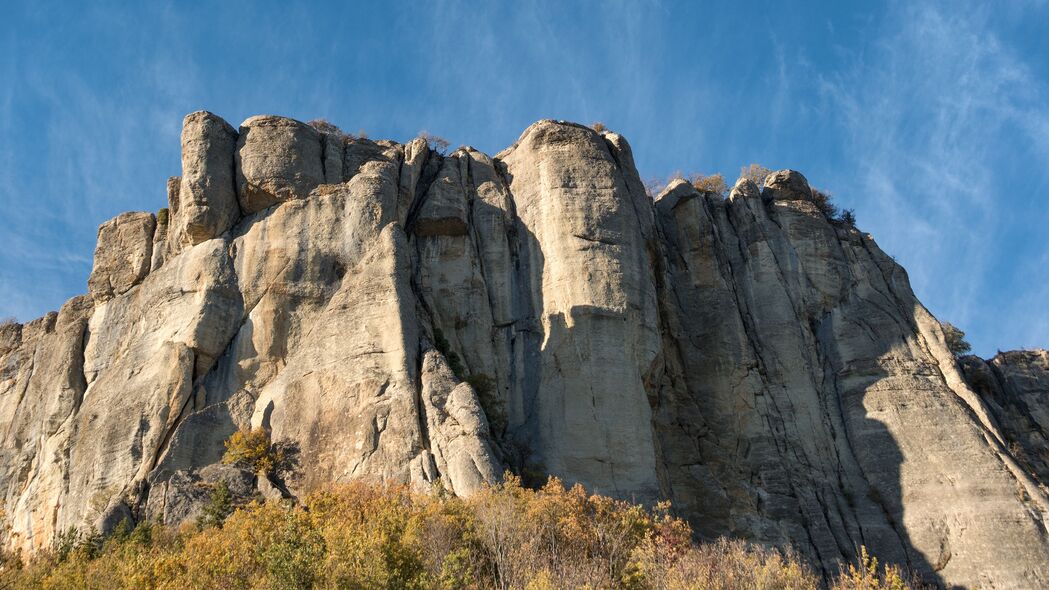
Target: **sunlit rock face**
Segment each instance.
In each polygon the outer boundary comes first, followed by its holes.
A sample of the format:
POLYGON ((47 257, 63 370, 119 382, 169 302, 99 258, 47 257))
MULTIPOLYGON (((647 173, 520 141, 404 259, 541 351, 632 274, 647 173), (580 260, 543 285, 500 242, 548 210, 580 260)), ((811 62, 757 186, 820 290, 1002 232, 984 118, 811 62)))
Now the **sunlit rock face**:
POLYGON ((199 516, 209 486, 224 482, 234 493, 295 496, 332 482, 364 479, 446 489, 465 496, 512 470, 531 480, 550 474, 601 493, 649 503, 668 498, 702 538, 730 535, 796 549, 816 567, 831 574, 862 545, 883 559, 913 569, 935 584, 1024 589, 1049 585, 1049 551, 1043 519, 1049 506, 1043 484, 1049 473, 1049 362, 1044 351, 1004 353, 989 361, 951 356, 938 323, 913 296, 905 272, 863 232, 823 215, 803 174, 785 169, 766 177, 763 187, 741 180, 725 198, 675 181, 654 198, 645 193, 625 138, 565 122, 539 121, 494 158, 467 147, 443 155, 419 138, 405 144, 356 138, 275 116, 252 117, 236 129, 211 112, 187 115, 181 139, 183 175, 168 182, 168 212, 123 214, 101 226, 88 294, 35 321, 0 326, 0 491, 8 546, 38 550, 71 526, 108 530, 124 518, 178 522, 199 516), (263 427, 295 453, 299 468, 279 482, 220 465, 225 440, 239 429, 263 427))

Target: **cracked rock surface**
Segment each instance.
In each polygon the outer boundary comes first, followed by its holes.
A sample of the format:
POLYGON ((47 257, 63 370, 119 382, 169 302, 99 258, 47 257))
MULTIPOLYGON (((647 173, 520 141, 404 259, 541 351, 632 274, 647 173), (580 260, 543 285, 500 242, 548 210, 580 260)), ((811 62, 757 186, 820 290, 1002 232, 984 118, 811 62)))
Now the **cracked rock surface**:
POLYGON ((787 169, 770 175, 763 186, 740 180, 726 199, 677 180, 653 200, 645 193, 625 138, 566 122, 539 121, 494 158, 467 147, 442 155, 418 138, 405 144, 354 138, 274 115, 249 118, 237 129, 203 110, 185 117, 181 177, 168 182, 168 214, 127 213, 101 225, 88 294, 35 321, 0 326, 0 506, 8 519, 1 538, 10 547, 38 550, 71 526, 109 530, 123 518, 180 522, 198 516, 209 488, 221 481, 241 496, 306 493, 322 485, 358 478, 427 487, 441 479, 446 489, 465 496, 499 479, 504 471, 551 474, 594 491, 647 503, 668 498, 702 538, 730 535, 795 549, 828 575, 861 546, 942 586, 1026 588, 1049 586, 1046 479, 1049 475, 1049 357, 1045 351, 1007 352, 988 360, 952 357, 938 323, 912 293, 905 271, 856 228, 824 218, 803 175, 787 169), (220 465, 224 441, 239 428, 262 427, 297 448, 298 470, 278 484, 220 465))

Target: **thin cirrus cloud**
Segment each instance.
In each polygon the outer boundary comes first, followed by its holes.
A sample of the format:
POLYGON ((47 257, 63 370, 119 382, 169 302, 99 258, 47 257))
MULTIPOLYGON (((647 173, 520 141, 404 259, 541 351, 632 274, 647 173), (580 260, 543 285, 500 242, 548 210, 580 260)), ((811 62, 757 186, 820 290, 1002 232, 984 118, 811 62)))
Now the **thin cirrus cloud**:
POLYGON ((862 198, 862 226, 873 233, 887 251, 895 253, 908 270, 916 293, 936 314, 967 329, 978 353, 991 355, 997 347, 1027 347, 1047 344, 1046 315, 1030 303, 1045 295, 1049 279, 1049 266, 1035 262, 1049 257, 1049 248, 1043 240, 1024 239, 1024 228, 1045 227, 1046 211, 1024 195, 1034 195, 1046 181, 1046 87, 1037 70, 991 26, 990 6, 971 6, 971 10, 941 9, 931 4, 902 5, 890 15, 868 53, 855 56, 847 72, 821 77, 821 90, 830 98, 843 130, 844 146, 856 177, 839 181, 862 198), (1014 167, 1017 160, 1024 162, 1018 175, 1014 167))
POLYGON ((494 154, 514 141, 525 127, 541 117, 603 123, 629 137, 642 176, 666 176, 673 171, 733 174, 749 162, 802 170, 816 186, 833 191, 839 204, 856 210, 860 226, 909 269, 915 291, 935 314, 968 330, 977 353, 1049 343, 1044 302, 1049 294, 1049 250, 1043 235, 1049 216, 1037 197, 1049 189, 1048 45, 1039 40, 1046 2, 947 7, 931 2, 890 2, 863 6, 771 3, 622 1, 475 3, 441 0, 404 9, 330 2, 303 6, 264 0, 189 7, 180 3, 149 3, 126 11, 95 4, 34 3, 0 24, 0 237, 0 315, 31 320, 84 290, 98 224, 124 210, 154 210, 164 205, 164 179, 179 172, 178 135, 182 115, 205 107, 236 123, 253 114, 274 113, 305 119, 323 117, 349 130, 403 141, 423 129, 494 154))

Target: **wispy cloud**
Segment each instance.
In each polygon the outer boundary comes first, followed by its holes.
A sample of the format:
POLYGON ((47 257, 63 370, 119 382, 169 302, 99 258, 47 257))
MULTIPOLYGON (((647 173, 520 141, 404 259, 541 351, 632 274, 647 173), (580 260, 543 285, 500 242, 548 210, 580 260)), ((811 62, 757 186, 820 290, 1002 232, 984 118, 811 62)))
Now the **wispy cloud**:
MULTIPOLYGON (((1045 85, 1030 65, 989 27, 991 6, 973 4, 965 8, 941 9, 931 4, 895 4, 877 41, 866 51, 853 56, 846 74, 822 76, 821 89, 832 101, 846 134, 848 156, 859 176, 838 181, 861 196, 862 225, 873 232, 887 250, 896 253, 909 270, 915 289, 941 315, 971 329, 985 353, 991 336, 1002 337, 1009 328, 998 317, 996 326, 989 325, 986 294, 996 264, 1025 264, 1015 258, 1004 221, 1009 209, 1003 206, 1002 192, 1015 179, 1002 178, 996 152, 1004 142, 1026 141, 1040 158, 1031 157, 1044 171, 1047 112, 1044 107, 1045 85)), ((1015 336, 1027 329, 1022 309, 1007 319, 1015 336)), ((1041 313, 1029 308, 1027 314, 1041 313)))

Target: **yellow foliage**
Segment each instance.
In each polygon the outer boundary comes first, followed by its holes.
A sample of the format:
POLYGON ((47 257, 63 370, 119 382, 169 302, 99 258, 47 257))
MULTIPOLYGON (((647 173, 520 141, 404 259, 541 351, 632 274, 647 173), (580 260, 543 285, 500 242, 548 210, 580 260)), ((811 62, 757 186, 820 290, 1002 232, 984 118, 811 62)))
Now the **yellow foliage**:
POLYGON ((712 193, 724 196, 729 189, 723 177, 719 172, 712 175, 694 174, 691 178, 691 183, 698 191, 712 193))
POLYGON ((233 465, 249 469, 258 474, 269 475, 278 475, 289 468, 292 458, 289 452, 290 446, 272 443, 269 430, 262 428, 247 430, 241 430, 236 432, 224 443, 226 450, 222 460, 224 464, 233 465))
MULTIPOLYGON (((253 503, 237 510, 218 528, 176 530, 157 525, 112 536, 96 551, 73 550, 64 558, 42 553, 33 561, 0 567, 0 588, 195 589, 405 588, 410 589, 507 588, 541 590, 558 588, 689 589, 774 588, 786 590, 816 590, 821 581, 795 556, 733 540, 696 545, 689 524, 673 516, 668 503, 648 508, 620 500, 589 494, 579 485, 568 488, 553 477, 539 490, 523 488, 518 478, 508 474, 503 483, 462 499, 440 491, 425 496, 403 487, 354 483, 325 488, 308 495, 298 507, 285 502, 253 503)), ((879 567, 864 551, 861 563, 843 571, 839 590, 896 589, 905 587, 897 569, 879 567)))

